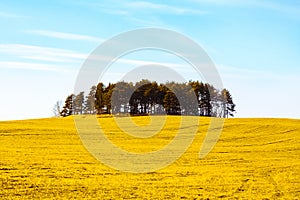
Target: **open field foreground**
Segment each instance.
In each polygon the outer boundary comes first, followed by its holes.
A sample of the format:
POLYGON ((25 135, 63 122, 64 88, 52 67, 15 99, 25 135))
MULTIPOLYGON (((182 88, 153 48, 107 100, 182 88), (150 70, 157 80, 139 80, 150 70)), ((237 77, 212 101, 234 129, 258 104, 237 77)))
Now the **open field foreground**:
MULTIPOLYGON (((110 168, 102 164, 90 155, 82 144, 76 131, 73 118, 58 118, 18 121, 0 122, 0 199, 31 199, 35 198, 46 199, 62 198, 67 199, 85 198, 102 199, 212 199, 220 198, 229 199, 295 199, 300 198, 300 120, 280 119, 226 119, 222 134, 215 148, 203 159, 198 158, 199 150, 205 135, 210 118, 200 118, 200 127, 194 141, 186 153, 171 165, 156 172, 139 174, 121 172, 110 168)), ((164 131, 151 138, 143 139, 134 139, 122 133, 113 122, 113 118, 99 118, 100 122, 111 141, 125 149, 138 153, 156 150, 167 144, 174 136, 178 127, 176 123, 180 117, 168 116, 164 131)), ((148 117, 135 117, 134 120, 140 127, 150 122, 148 117)))

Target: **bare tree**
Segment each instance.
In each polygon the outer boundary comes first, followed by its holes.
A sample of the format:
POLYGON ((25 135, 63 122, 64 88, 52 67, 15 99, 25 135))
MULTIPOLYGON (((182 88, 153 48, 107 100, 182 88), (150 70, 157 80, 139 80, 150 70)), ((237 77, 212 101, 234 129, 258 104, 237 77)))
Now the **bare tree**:
POLYGON ((53 113, 55 117, 59 117, 61 114, 60 115, 62 102, 60 101, 56 101, 56 102, 53 108, 53 113))

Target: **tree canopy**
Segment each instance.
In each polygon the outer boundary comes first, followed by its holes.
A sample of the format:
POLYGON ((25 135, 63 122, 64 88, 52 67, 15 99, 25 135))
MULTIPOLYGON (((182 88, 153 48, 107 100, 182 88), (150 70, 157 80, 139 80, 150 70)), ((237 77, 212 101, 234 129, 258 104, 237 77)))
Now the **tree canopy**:
POLYGON ((226 89, 219 91, 210 84, 197 81, 191 81, 184 83, 168 82, 164 84, 153 81, 146 80, 142 80, 136 83, 128 82, 109 83, 106 87, 101 81, 97 86, 92 86, 88 95, 85 97, 83 91, 76 95, 72 94, 67 97, 65 104, 61 112, 61 116, 66 116, 74 114, 116 114, 145 115, 165 114, 172 115, 191 115, 198 116, 221 117, 233 117, 236 110, 231 93, 226 89))

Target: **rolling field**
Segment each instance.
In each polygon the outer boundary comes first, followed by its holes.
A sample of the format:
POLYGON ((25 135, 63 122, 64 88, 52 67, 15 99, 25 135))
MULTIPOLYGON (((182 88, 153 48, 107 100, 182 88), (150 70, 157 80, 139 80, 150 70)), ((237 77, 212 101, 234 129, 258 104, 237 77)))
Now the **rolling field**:
MULTIPOLYGON (((300 199, 300 120, 284 119, 226 119, 221 136, 214 149, 204 159, 199 159, 199 151, 211 118, 199 118, 200 124, 197 134, 192 144, 185 154, 169 166, 155 172, 143 173, 126 173, 109 168, 95 159, 83 146, 77 133, 73 117, 0 122, 0 199, 80 199, 84 198, 99 199, 232 199, 300 199)), ((98 118, 99 122, 108 138, 115 144, 129 151, 140 153, 158 150, 170 142, 175 136, 180 116, 168 116, 163 130, 151 138, 141 139, 134 138, 123 133, 114 122, 112 118, 98 118)), ((134 117, 133 122, 142 127, 150 123, 148 117, 134 117)), ((160 119, 160 115, 154 118, 160 119)))

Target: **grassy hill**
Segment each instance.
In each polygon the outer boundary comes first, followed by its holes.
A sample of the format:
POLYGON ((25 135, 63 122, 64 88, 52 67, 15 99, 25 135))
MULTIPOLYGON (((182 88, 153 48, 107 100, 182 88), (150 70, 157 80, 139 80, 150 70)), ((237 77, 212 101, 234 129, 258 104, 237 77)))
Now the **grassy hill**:
MULTIPOLYGON (((131 199, 141 198, 146 199, 163 199, 167 198, 184 199, 228 198, 261 199, 295 199, 300 197, 300 120, 284 119, 226 119, 222 134, 215 148, 203 159, 198 158, 200 148, 210 121, 210 118, 199 118, 200 124, 197 135, 187 152, 171 165, 158 171, 150 173, 136 174, 121 172, 110 168, 102 164, 90 155, 82 144, 76 131, 73 118, 56 118, 18 121, 0 122, 0 199, 11 198, 40 198, 44 199, 63 198, 131 199)), ((175 131, 178 127, 175 122, 179 120, 178 116, 168 116, 166 130, 151 138, 139 139, 131 138, 118 129, 112 118, 99 118, 100 123, 104 125, 108 137, 116 144, 127 150, 139 153, 156 150, 167 144, 174 137, 175 131)), ((134 120, 137 125, 142 126, 149 124, 149 117, 135 117, 134 120)))

